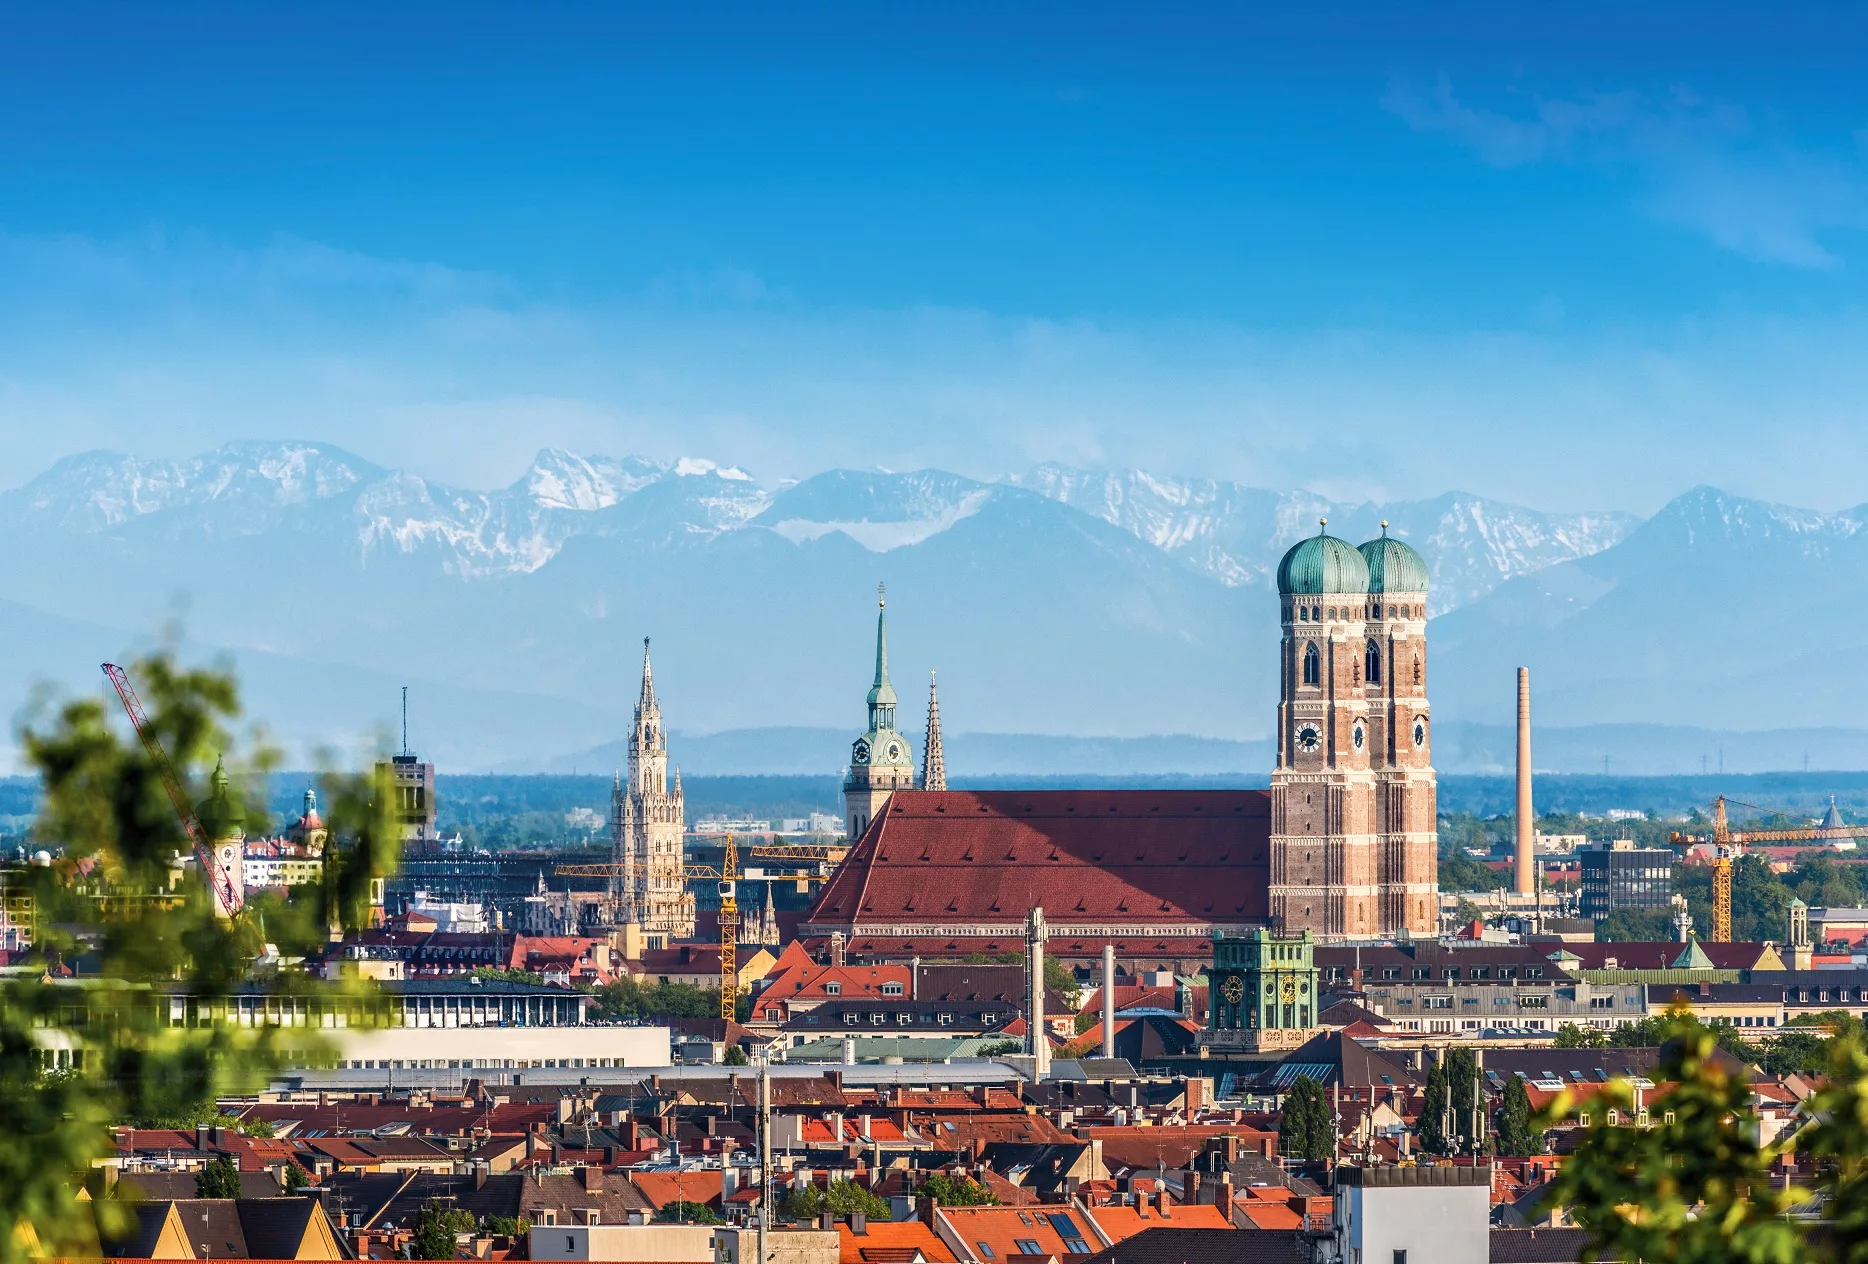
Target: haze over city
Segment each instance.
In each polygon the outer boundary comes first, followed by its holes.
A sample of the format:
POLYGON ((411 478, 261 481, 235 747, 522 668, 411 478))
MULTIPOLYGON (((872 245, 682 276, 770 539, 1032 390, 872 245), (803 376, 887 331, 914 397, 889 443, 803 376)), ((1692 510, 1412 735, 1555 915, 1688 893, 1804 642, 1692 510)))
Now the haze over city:
POLYGON ((602 1264, 1820 1264, 1868 1257, 1868 683, 1854 646, 1868 613, 1868 7, 1742 3, 856 4, 76 2, 0 12, 0 1040, 0 1261, 557 1260, 602 1264))

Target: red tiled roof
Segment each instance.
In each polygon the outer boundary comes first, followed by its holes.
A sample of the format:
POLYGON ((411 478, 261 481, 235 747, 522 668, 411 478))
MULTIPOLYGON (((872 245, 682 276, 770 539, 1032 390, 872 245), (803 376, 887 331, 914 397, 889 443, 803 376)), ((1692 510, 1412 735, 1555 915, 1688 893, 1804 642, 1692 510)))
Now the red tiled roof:
MULTIPOLYGON (((1563 943, 1560 949, 1580 958, 1577 968, 1603 969, 1607 960, 1613 958, 1618 964, 1614 968, 1651 970, 1671 968, 1687 947, 1678 942, 1634 943, 1563 943)), ((1718 969, 1751 969, 1770 946, 1759 942, 1714 942, 1701 940, 1698 946, 1718 969)))
POLYGON ((930 1264, 952 1264, 955 1258, 951 1251, 927 1223, 916 1220, 896 1222, 869 1221, 859 1236, 847 1223, 838 1223, 840 1264, 884 1264, 911 1259, 917 1249, 930 1264))
POLYGON ((898 791, 826 885, 805 920, 820 933, 833 926, 863 933, 864 924, 941 924, 959 920, 1021 922, 1031 907, 1042 906, 1051 925, 1067 936, 1071 922, 1105 923, 1113 919, 1232 923, 1264 921, 1268 914, 1269 794, 1262 791, 898 791))

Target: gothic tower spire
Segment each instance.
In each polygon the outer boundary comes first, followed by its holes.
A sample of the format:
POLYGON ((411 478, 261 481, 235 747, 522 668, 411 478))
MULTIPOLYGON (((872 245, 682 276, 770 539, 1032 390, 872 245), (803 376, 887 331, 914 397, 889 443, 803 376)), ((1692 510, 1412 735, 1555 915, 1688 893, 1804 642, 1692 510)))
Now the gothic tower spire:
POLYGON ((678 770, 670 788, 667 734, 653 680, 649 640, 645 637, 641 685, 628 744, 628 775, 615 829, 616 862, 625 890, 618 892, 619 912, 625 920, 638 921, 655 946, 693 933, 694 895, 687 891, 683 838, 685 815, 678 770))
POLYGON ((896 728, 897 697, 888 678, 885 588, 878 584, 878 613, 874 683, 867 694, 868 730, 852 744, 849 770, 844 783, 847 835, 852 842, 860 838, 894 790, 912 788, 917 776, 909 742, 896 728))
POLYGON ((930 670, 930 685, 921 782, 922 788, 931 791, 943 791, 947 789, 935 673, 930 670))
POLYGON ((875 679, 867 698, 871 729, 893 729, 897 698, 888 677, 885 588, 878 584, 878 622, 875 679))

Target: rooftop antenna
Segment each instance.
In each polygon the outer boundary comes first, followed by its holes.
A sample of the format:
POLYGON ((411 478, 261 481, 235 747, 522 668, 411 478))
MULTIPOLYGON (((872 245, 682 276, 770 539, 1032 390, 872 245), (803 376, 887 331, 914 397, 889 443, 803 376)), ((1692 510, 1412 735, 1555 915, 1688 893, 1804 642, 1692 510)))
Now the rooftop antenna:
POLYGON ((401 753, 405 756, 409 755, 407 720, 407 702, 408 688, 405 684, 401 689, 401 709, 402 731, 401 753))

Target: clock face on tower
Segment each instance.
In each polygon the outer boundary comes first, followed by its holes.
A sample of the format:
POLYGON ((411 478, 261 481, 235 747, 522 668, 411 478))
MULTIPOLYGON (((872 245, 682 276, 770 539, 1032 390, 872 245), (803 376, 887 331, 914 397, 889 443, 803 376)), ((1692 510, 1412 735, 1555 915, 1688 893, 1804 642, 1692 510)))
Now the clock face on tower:
POLYGON ((867 743, 860 740, 853 746, 852 758, 854 763, 861 765, 869 763, 870 751, 867 743))
POLYGON ((1282 1000, 1287 1004, 1293 1002, 1296 998, 1297 993, 1295 979, 1286 979, 1283 984, 1282 991, 1282 1000))
POLYGON ((901 754, 901 746, 897 743, 891 742, 887 749, 888 759, 895 760, 899 758, 901 754))
POLYGON ((1315 724, 1305 723, 1298 728, 1295 740, 1299 749, 1308 752, 1315 752, 1321 745, 1321 732, 1315 724))
POLYGON ((1228 1003, 1237 1004, 1242 1000, 1244 993, 1244 986, 1243 981, 1238 975, 1232 975, 1227 978, 1222 986, 1222 994, 1228 1003))
POLYGON ((1354 725, 1352 732, 1352 741, 1354 746, 1358 751, 1363 748, 1366 740, 1365 730, 1361 722, 1354 725))
POLYGON ((1412 729, 1412 737, 1413 743, 1416 748, 1424 747, 1426 741, 1427 733, 1425 721, 1421 719, 1416 719, 1412 729))

